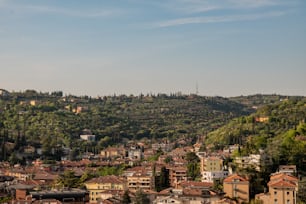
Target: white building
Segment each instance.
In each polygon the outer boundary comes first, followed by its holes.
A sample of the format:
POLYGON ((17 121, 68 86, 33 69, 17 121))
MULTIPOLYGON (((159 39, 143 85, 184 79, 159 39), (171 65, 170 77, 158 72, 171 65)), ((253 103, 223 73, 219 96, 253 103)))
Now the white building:
POLYGON ((225 178, 229 175, 229 172, 227 171, 203 171, 201 172, 202 176, 202 182, 209 182, 211 183, 215 181, 215 180, 219 180, 225 178))
POLYGON ((95 137, 97 136, 93 135, 90 135, 84 134, 86 135, 80 135, 80 139, 88 141, 95 141, 95 137))

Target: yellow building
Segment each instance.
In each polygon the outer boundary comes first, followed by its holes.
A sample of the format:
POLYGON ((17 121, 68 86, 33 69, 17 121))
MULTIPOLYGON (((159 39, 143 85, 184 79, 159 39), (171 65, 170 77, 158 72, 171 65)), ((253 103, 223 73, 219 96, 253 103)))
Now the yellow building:
POLYGON ((127 179, 128 189, 131 191, 136 191, 140 189, 145 190, 150 190, 154 189, 155 185, 154 184, 154 177, 145 173, 134 173, 132 176, 128 176, 127 179))
POLYGON ((270 177, 270 182, 268 183, 269 191, 268 193, 264 194, 260 194, 256 195, 256 200, 261 200, 262 204, 268 204, 272 203, 283 204, 295 204, 296 202, 297 193, 298 189, 298 178, 297 178, 293 176, 287 175, 284 173, 277 173, 279 174, 275 174, 270 177))
POLYGON ((209 172, 216 171, 222 171, 223 169, 223 160, 219 158, 215 157, 202 157, 201 160, 201 172, 204 171, 211 171, 209 172))
POLYGON ((229 198, 236 198, 239 204, 240 203, 248 203, 249 201, 249 181, 246 179, 236 174, 234 174, 224 179, 223 184, 223 190, 229 198))
POLYGON ((84 183, 87 189, 89 192, 89 198, 91 203, 97 202, 98 199, 101 198, 101 192, 103 192, 105 190, 126 190, 126 180, 120 177, 119 177, 111 175, 110 176, 106 176, 95 178, 92 179, 84 183))
POLYGON ((102 158, 124 158, 126 154, 126 150, 122 147, 109 147, 105 149, 100 152, 101 159, 102 158))

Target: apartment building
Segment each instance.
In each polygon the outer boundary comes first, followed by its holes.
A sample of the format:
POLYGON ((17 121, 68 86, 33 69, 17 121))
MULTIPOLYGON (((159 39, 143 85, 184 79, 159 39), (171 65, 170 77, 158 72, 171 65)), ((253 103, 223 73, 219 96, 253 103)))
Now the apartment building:
POLYGON ((109 176, 104 176, 96 178, 94 178, 86 182, 85 183, 86 188, 89 192, 89 198, 90 202, 97 202, 98 199, 101 198, 101 192, 103 192, 105 190, 126 190, 126 180, 120 177, 114 176, 115 175, 111 175, 109 176))
POLYGON ((269 191, 268 193, 257 194, 256 197, 257 200, 261 200, 262 204, 296 204, 296 201, 298 189, 298 178, 292 176, 285 173, 276 173, 270 177, 270 182, 268 183, 269 191))
POLYGON ((224 179, 223 184, 223 190, 226 194, 228 197, 237 199, 238 203, 248 203, 249 201, 249 189, 250 185, 249 180, 237 174, 233 174, 224 179))

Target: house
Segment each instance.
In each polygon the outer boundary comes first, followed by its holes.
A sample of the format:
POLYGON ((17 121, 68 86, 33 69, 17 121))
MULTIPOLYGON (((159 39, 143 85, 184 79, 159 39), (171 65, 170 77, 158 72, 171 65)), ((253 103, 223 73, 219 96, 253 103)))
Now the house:
POLYGON ((204 182, 206 182, 213 183, 213 182, 222 180, 222 179, 227 177, 229 174, 229 172, 227 171, 205 171, 201 172, 202 177, 201 181, 204 182))
POLYGON ((100 199, 102 200, 106 200, 110 198, 121 198, 123 196, 124 192, 124 190, 103 190, 100 194, 100 199))
POLYGON ((269 156, 262 151, 261 152, 260 154, 250 154, 249 156, 235 157, 234 162, 237 166, 239 168, 243 169, 248 168, 252 168, 256 170, 256 171, 260 171, 262 166, 270 163, 271 161, 269 156))
POLYGON ((188 188, 191 189, 195 189, 208 190, 212 188, 214 184, 205 182, 191 181, 184 181, 182 182, 181 182, 178 186, 184 189, 188 188))
POLYGON ((200 160, 201 160, 200 167, 201 172, 204 171, 222 171, 223 169, 223 159, 216 157, 201 157, 200 160))
POLYGON ((238 203, 248 203, 249 201, 249 191, 250 185, 249 180, 237 174, 233 174, 224 179, 223 184, 223 190, 229 198, 233 198, 237 199, 238 203))
POLYGON ((172 144, 174 143, 169 143, 167 140, 166 142, 156 143, 152 144, 152 149, 156 151, 161 150, 164 152, 168 152, 172 150, 174 145, 172 144))
POLYGON ((128 158, 132 160, 141 160, 143 157, 143 153, 142 148, 141 148, 138 146, 133 146, 129 148, 128 153, 128 158))
POLYGON ((214 182, 214 181, 222 179, 228 176, 228 171, 224 171, 223 163, 223 159, 216 157, 210 156, 212 157, 201 157, 201 161, 200 166, 202 178, 202 182, 214 182))
POLYGON ((88 141, 95 141, 95 137, 97 136, 94 135, 80 135, 80 139, 88 141))
POLYGON ((30 174, 27 172, 26 172, 24 168, 14 168, 12 169, 7 169, 5 173, 6 176, 14 177, 15 178, 18 180, 25 181, 30 178, 31 178, 31 174, 30 174))
POLYGON ((154 204, 169 204, 167 203, 176 204, 183 204, 183 203, 182 199, 174 197, 175 196, 168 196, 166 197, 160 197, 154 200, 153 203, 154 204))
POLYGON ((173 167, 169 166, 171 167, 166 168, 169 169, 169 176, 170 186, 175 187, 180 183, 184 181, 187 181, 187 167, 185 166, 173 167))
POLYGON ((101 198, 101 195, 99 194, 105 190, 126 190, 126 181, 124 178, 112 175, 108 176, 103 176, 96 178, 94 178, 86 182, 85 183, 86 188, 89 192, 89 198, 90 202, 97 202, 97 200, 101 198))
POLYGON ((145 172, 137 172, 127 177, 127 185, 129 190, 133 192, 134 192, 140 189, 145 190, 150 190, 154 189, 155 185, 154 177, 153 175, 149 173, 144 171, 145 172))
POLYGON ((125 158, 126 154, 126 150, 122 147, 108 147, 108 148, 101 150, 100 155, 100 156, 102 159, 119 158, 125 158))
POLYGON ((41 172, 36 172, 33 177, 33 181, 39 182, 38 183, 42 186, 49 186, 54 183, 54 181, 60 176, 56 174, 52 174, 46 171, 39 171, 41 172))
POLYGON ((192 189, 188 188, 182 189, 168 188, 158 193, 157 198, 152 202, 158 204, 170 203, 189 204, 206 204, 210 203, 212 204, 218 201, 222 198, 223 198, 223 194, 221 196, 210 190, 196 189, 192 189))
POLYGON ((292 175, 292 176, 296 174, 297 172, 297 170, 296 165, 280 165, 279 168, 278 172, 283 173, 290 175, 292 175))
POLYGON ((276 203, 279 204, 295 204, 296 202, 297 195, 298 189, 298 178, 294 177, 295 176, 288 175, 285 173, 277 173, 273 175, 271 175, 270 180, 268 184, 269 190, 269 192, 267 193, 258 194, 255 196, 257 200, 259 200, 264 204, 276 203))

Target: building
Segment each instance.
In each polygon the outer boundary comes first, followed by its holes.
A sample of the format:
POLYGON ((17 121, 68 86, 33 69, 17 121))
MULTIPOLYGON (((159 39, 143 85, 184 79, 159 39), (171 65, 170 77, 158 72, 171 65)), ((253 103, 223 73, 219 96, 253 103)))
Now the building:
POLYGON ((161 142, 163 143, 156 143, 152 144, 152 149, 156 151, 161 150, 164 152, 168 152, 172 150, 174 145, 172 144, 174 143, 165 142, 161 142))
POLYGON ((294 176, 297 172, 297 170, 296 165, 280 165, 279 168, 278 172, 283 173, 294 176))
POLYGON ((236 164, 238 168, 243 169, 248 168, 252 168, 256 170, 256 171, 260 171, 262 166, 271 163, 270 157, 262 151, 260 154, 251 154, 248 156, 237 157, 234 159, 234 163, 236 164))
POLYGON ((223 184, 223 190, 229 198, 237 199, 238 203, 248 203, 249 201, 249 189, 250 185, 248 180, 245 178, 236 174, 234 174, 224 179, 223 184))
POLYGON ((170 186, 174 187, 178 186, 178 184, 184 181, 187 181, 187 167, 171 167, 167 168, 169 169, 169 176, 170 186))
POLYGON ((83 204, 89 201, 88 192, 85 190, 75 189, 72 189, 68 190, 63 190, 49 191, 51 190, 45 191, 39 191, 31 192, 29 193, 32 199, 30 200, 38 200, 51 199, 55 199, 62 202, 66 203, 83 204))
POLYGON ((201 157, 201 161, 200 168, 201 172, 204 171, 211 171, 209 172, 216 171, 222 171, 223 169, 223 159, 216 157, 201 157))
POLYGON ((150 174, 145 172, 137 172, 127 177, 127 186, 130 191, 134 191, 134 192, 140 189, 145 190, 153 190, 155 186, 154 178, 155 177, 150 174))
POLYGON ((213 182, 217 180, 220 180, 228 176, 228 171, 224 171, 223 163, 223 159, 216 157, 201 157, 201 162, 200 166, 202 178, 202 182, 213 182))
POLYGON ((85 183, 86 188, 89 192, 89 198, 90 202, 97 202, 97 200, 101 198, 101 195, 99 194, 105 190, 126 190, 126 180, 120 177, 114 176, 115 175, 111 175, 109 176, 104 176, 96 178, 94 178, 86 182, 85 183))
POLYGON ((126 154, 126 150, 122 147, 109 147, 105 149, 100 152, 100 155, 102 159, 120 158, 125 158, 126 154))
POLYGON ((141 160, 143 157, 143 153, 142 148, 141 148, 138 146, 133 146, 129 148, 128 153, 128 158, 132 160, 141 160))
POLYGON ((222 179, 227 177, 229 174, 229 172, 227 171, 203 171, 202 173, 201 171, 202 177, 201 181, 204 182, 208 182, 213 183, 213 182, 222 180, 222 179))
POLYGON ((259 200, 264 204, 296 204, 296 201, 298 189, 298 178, 294 177, 295 176, 288 175, 285 173, 276 173, 270 177, 270 182, 268 183, 269 191, 270 192, 266 193, 259 194, 255 196, 257 200, 259 200))

